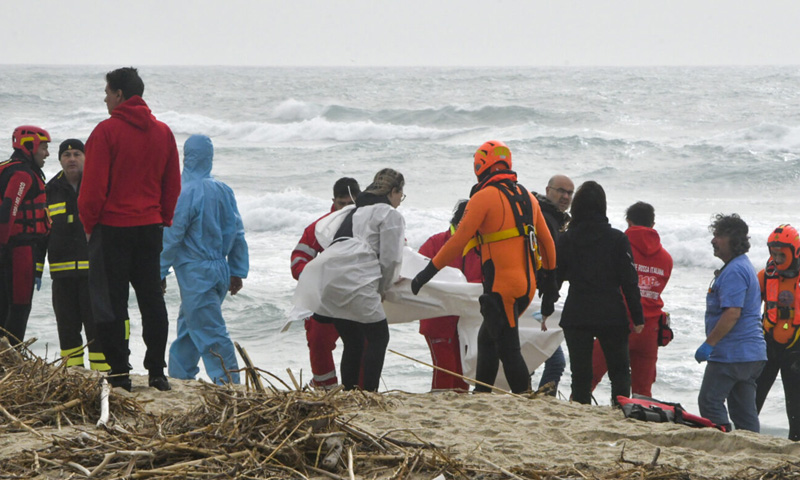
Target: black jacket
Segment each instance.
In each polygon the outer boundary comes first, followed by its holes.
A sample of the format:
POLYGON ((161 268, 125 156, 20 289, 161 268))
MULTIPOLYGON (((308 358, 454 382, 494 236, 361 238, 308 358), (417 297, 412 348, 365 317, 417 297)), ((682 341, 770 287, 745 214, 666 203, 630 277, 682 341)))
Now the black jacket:
POLYGON ((88 276, 88 250, 85 232, 79 217, 77 205, 78 193, 68 182, 63 170, 47 183, 46 188, 48 209, 53 223, 51 229, 48 242, 48 259, 52 278, 83 276, 88 276))
POLYGON ((564 233, 566 226, 570 219, 570 215, 565 212, 560 211, 556 205, 544 196, 538 194, 534 194, 539 202, 540 207, 547 224, 552 237, 557 246, 559 237, 564 233))
POLYGON ((629 241, 624 233, 609 226, 606 216, 600 216, 577 223, 573 220, 569 228, 560 238, 558 244, 558 266, 557 277, 559 282, 568 281, 570 285, 560 323, 562 327, 628 326, 627 303, 634 325, 644 324, 638 281, 638 274, 635 268, 629 241))

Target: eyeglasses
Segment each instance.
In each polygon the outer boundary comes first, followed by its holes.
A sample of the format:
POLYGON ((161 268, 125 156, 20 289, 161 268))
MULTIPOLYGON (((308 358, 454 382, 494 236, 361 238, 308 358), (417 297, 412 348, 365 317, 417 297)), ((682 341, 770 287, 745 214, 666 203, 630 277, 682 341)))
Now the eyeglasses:
POLYGON ((553 189, 560 195, 569 196, 567 197, 572 197, 574 193, 574 190, 568 190, 558 187, 548 187, 550 186, 546 187, 549 188, 553 189))
POLYGON ((406 198, 407 195, 406 194, 402 194, 401 198, 401 202, 403 202, 406 198))

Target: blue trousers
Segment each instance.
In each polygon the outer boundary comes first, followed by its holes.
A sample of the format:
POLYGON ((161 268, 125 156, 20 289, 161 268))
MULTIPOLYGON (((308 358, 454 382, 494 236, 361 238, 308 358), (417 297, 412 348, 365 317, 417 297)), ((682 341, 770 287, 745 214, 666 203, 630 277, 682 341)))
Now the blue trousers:
POLYGON ((760 425, 756 405, 756 381, 765 365, 765 361, 726 363, 708 361, 698 397, 700 415, 720 425, 733 423, 736 429, 752 431, 758 433, 760 429, 760 425), (727 400, 727 410, 725 404, 727 400))
MULTIPOLYGON (((229 336, 221 311, 221 306, 229 287, 229 279, 217 282, 212 289, 201 291, 196 290, 199 281, 188 281, 183 274, 183 266, 176 269, 181 295, 181 304, 177 324, 177 337, 170 347, 168 370, 170 377, 181 379, 194 379, 199 371, 198 363, 202 357, 208 377, 217 384, 233 382, 239 384, 240 380, 234 346, 229 336)), ((189 275, 188 280, 192 280, 193 275, 189 275)))
POLYGON ((544 369, 539 384, 540 389, 550 382, 554 382, 554 388, 550 395, 555 397, 560 380, 566 367, 566 361, 562 347, 560 345, 549 358, 544 363, 544 369))

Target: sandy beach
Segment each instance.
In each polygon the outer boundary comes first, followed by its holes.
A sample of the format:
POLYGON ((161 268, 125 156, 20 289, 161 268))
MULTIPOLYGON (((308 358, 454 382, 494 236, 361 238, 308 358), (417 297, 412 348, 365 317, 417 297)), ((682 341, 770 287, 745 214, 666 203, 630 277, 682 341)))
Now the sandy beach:
MULTIPOLYGON (((784 439, 747 432, 724 433, 711 429, 697 429, 675 424, 647 423, 625 418, 620 411, 607 406, 585 406, 545 396, 519 398, 501 394, 481 395, 449 393, 421 394, 394 392, 375 394, 341 392, 324 397, 362 400, 341 402, 336 419, 378 438, 385 437, 417 444, 433 444, 457 462, 488 465, 502 477, 499 469, 512 470, 525 466, 554 471, 575 468, 585 472, 613 472, 634 464, 648 465, 660 448, 657 465, 682 471, 683 478, 758 478, 758 472, 777 468, 800 457, 800 445, 784 439), (622 449, 626 462, 620 462, 622 449)), ((208 392, 224 390, 225 395, 244 396, 250 395, 244 385, 234 389, 222 389, 197 381, 171 380, 173 390, 163 393, 147 386, 147 377, 133 376, 133 392, 112 390, 112 406, 121 401, 134 402, 142 407, 142 415, 165 420, 197 415, 197 408, 208 404, 208 392)), ((5 417, 0 422, 0 462, 25 456, 34 451, 45 452, 63 439, 84 435, 121 437, 113 429, 105 431, 95 426, 96 419, 88 415, 84 424, 61 422, 61 430, 52 425, 26 430, 5 417)), ((355 478, 389 478, 389 472, 375 473, 363 460, 354 464, 355 478), (370 471, 362 477, 360 471, 370 471)), ((318 403, 324 394, 319 392, 294 392, 295 401, 318 403)), ((146 423, 140 419, 119 416, 114 423, 129 430, 146 423)), ((67 478, 75 473, 63 468, 58 475, 44 470, 40 478, 67 478)), ((405 478, 435 478, 429 474, 419 473, 405 478)), ((324 474, 312 478, 327 478, 324 474)))

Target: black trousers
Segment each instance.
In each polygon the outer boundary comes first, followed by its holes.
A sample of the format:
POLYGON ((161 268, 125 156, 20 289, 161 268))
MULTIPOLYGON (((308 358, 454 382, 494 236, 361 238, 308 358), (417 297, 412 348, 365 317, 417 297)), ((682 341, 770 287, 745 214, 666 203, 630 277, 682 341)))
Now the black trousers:
MULTIPOLYGON (((90 354, 89 359, 93 370, 105 370, 105 362, 101 342, 96 339, 95 325, 91 307, 88 276, 60 276, 52 279, 52 298, 53 308, 56 318, 59 340, 62 356, 71 355, 75 361, 75 365, 83 365, 83 351, 78 351, 84 344, 81 332, 83 328, 90 354)), ((67 365, 73 365, 69 361, 67 365)))
POLYGON ((591 404, 591 386, 593 374, 592 362, 594 339, 597 338, 603 351, 608 368, 608 376, 611 383, 611 405, 617 405, 616 396, 621 395, 630 398, 631 390, 631 379, 628 340, 630 331, 628 326, 615 327, 599 326, 597 327, 562 327, 569 352, 572 381, 572 400, 584 404, 591 404))
POLYGON ((29 245, 12 246, 8 245, 2 249, 2 255, 0 259, 0 326, 6 331, 0 331, 0 336, 8 336, 11 346, 21 343, 24 339, 30 312, 34 287, 36 247, 29 245))
POLYGON ((800 440, 800 345, 795 345, 790 349, 767 338, 767 354, 768 360, 756 382, 757 386, 756 395, 756 404, 759 414, 779 371, 781 376, 785 397, 785 403, 789 426, 789 440, 796 441, 800 440))
POLYGON ((92 307, 97 335, 101 341, 104 354, 113 374, 122 374, 130 372, 129 325, 128 303, 130 285, 134 289, 142 320, 143 338, 146 348, 144 367, 153 375, 163 374, 168 331, 167 312, 160 284, 160 255, 162 247, 162 228, 159 224, 133 227, 116 227, 97 224, 89 241, 89 279, 92 307))
MULTIPOLYGON (((491 292, 480 296, 481 311, 483 319, 478 335, 478 350, 476 370, 476 380, 489 385, 494 385, 498 371, 501 361, 507 382, 513 393, 520 393, 530 390, 530 373, 521 352, 518 327, 511 327, 504 308, 502 298, 499 293, 491 292)), ((476 384, 474 391, 479 392, 490 392, 491 388, 476 384)), ((524 297, 520 303, 527 304, 524 297)), ((515 321, 519 315, 515 313, 515 321)))
POLYGON ((343 342, 343 350, 340 369, 342 384, 346 390, 355 389, 359 384, 359 376, 363 365, 363 389, 367 391, 377 391, 384 362, 389 339, 388 323, 385 319, 379 322, 366 324, 354 321, 342 319, 333 319, 333 323, 343 342))

